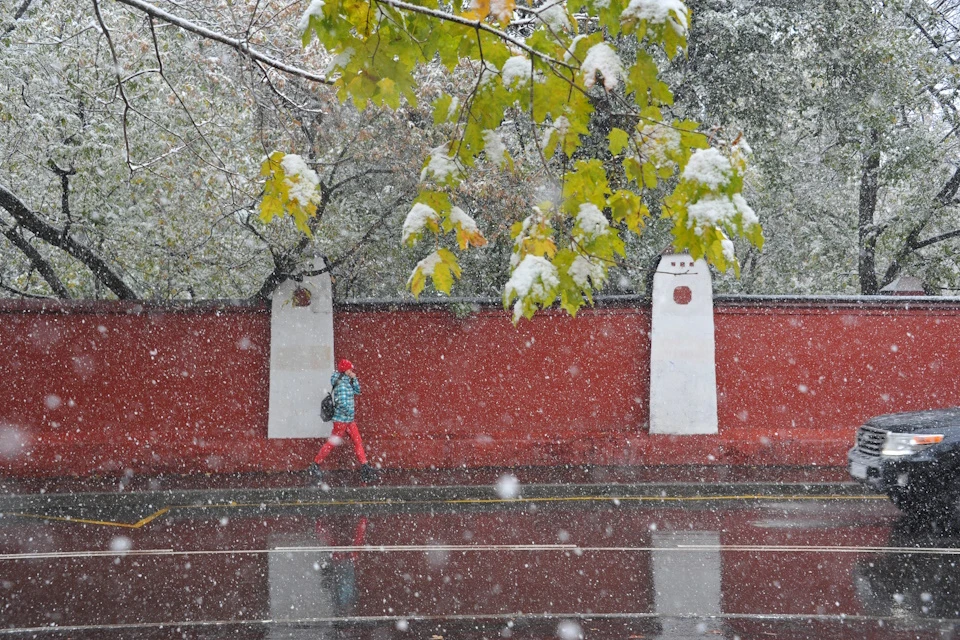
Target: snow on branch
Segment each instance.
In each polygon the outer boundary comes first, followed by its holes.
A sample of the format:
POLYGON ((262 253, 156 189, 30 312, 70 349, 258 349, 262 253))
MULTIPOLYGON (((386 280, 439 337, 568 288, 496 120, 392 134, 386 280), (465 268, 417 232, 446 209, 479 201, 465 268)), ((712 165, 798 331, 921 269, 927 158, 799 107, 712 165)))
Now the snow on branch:
POLYGON ((200 25, 170 13, 143 0, 116 0, 120 3, 135 9, 155 18, 169 23, 205 38, 222 43, 255 60, 280 71, 316 82, 324 84, 332 84, 331 80, 326 77, 278 60, 259 51, 246 42, 209 29, 200 25))

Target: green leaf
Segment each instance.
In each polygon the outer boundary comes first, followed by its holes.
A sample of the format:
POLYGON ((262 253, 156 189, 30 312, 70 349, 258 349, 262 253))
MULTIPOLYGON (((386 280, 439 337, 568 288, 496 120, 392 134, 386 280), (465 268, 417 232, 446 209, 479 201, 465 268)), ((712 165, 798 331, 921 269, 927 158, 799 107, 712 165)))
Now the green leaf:
POLYGON ((621 32, 621 16, 625 8, 624 0, 606 0, 603 2, 595 2, 598 17, 600 26, 606 29, 611 36, 615 37, 621 32))
POLYGON ((649 215, 649 210, 641 201, 639 196, 627 190, 619 190, 609 199, 608 204, 614 221, 625 223, 630 231, 639 234, 645 224, 645 220, 649 215))
POLYGON ((613 128, 608 136, 609 142, 609 150, 614 155, 620 155, 624 149, 629 144, 630 138, 629 134, 624 130, 617 128, 613 128))
POLYGON ((387 105, 394 109, 398 109, 400 99, 395 82, 389 78, 382 78, 377 84, 378 90, 375 96, 375 100, 387 105))
MULTIPOLYGON (((483 60, 492 64, 500 70, 503 65, 513 54, 508 47, 506 43, 497 36, 486 31, 481 31, 479 37, 483 60)), ((473 46, 476 46, 476 33, 471 30, 469 36, 462 39, 464 41, 472 41, 473 46)), ((475 58, 479 59, 480 55, 478 50, 475 58)))
POLYGON ((371 78, 365 74, 361 73, 352 79, 345 87, 346 92, 353 100, 356 107, 361 110, 366 108, 367 103, 377 90, 376 82, 371 78))
POLYGON ((627 156, 623 162, 624 172, 627 178, 635 182, 639 188, 643 186, 643 165, 637 157, 633 156, 627 156))
POLYGON ((435 290, 449 294, 456 279, 461 276, 461 270, 455 255, 447 249, 439 249, 423 260, 416 266, 407 283, 409 289, 417 298, 424 289, 428 278, 432 279, 435 290))
POLYGON ((434 103, 434 113, 433 118, 435 126, 448 121, 451 119, 450 108, 453 103, 453 98, 449 94, 443 93, 434 103))
POLYGON ((571 94, 574 90, 571 84, 572 78, 565 79, 551 73, 546 76, 544 82, 538 82, 534 84, 532 101, 530 108, 535 124, 543 124, 549 115, 555 119, 565 112, 564 102, 572 98, 571 94))
MULTIPOLYGON (((673 178, 695 150, 709 148, 710 141, 693 121, 674 121, 681 144, 662 144, 663 161, 632 156, 631 141, 652 123, 667 126, 660 108, 672 105, 674 98, 669 86, 661 80, 659 64, 687 49, 686 30, 674 28, 675 14, 665 24, 620 17, 629 0, 568 0, 567 12, 593 15, 589 35, 574 41, 572 33, 551 33, 543 24, 526 33, 525 44, 552 59, 568 61, 571 67, 550 68, 543 58, 534 56, 538 80, 509 91, 497 77, 464 90, 461 104, 444 92, 432 104, 433 121, 451 135, 445 148, 468 177, 485 147, 484 131, 500 128, 506 113, 531 118, 542 135, 543 155, 550 159, 559 148, 564 157, 547 168, 565 167, 559 204, 545 204, 523 222, 513 226, 514 258, 546 260, 556 268, 559 281, 517 301, 514 318, 527 317, 557 300, 571 315, 592 299, 593 277, 600 274, 577 262, 576 282, 568 271, 576 259, 589 255, 598 267, 625 254, 622 232, 641 233, 650 213, 639 195, 673 178), (578 69, 590 48, 602 42, 619 41, 624 33, 639 38, 635 62, 625 72, 626 111, 624 121, 637 123, 635 128, 613 128, 600 148, 583 144, 595 132, 594 104, 578 69), (570 219, 588 202, 611 217, 615 227, 586 230, 570 219), (628 187, 611 194, 602 147, 621 160, 628 187), (583 284, 586 272, 592 284, 583 284), (667 56, 653 50, 660 46, 667 56)), ((415 108, 422 78, 416 74, 418 67, 436 60, 454 74, 461 59, 474 70, 487 63, 499 70, 516 51, 501 35, 427 13, 374 4, 369 0, 325 0, 323 15, 311 17, 302 39, 306 44, 315 38, 336 60, 331 73, 339 99, 365 109, 371 104, 398 109, 402 100, 415 108)), ((724 237, 719 229, 688 226, 689 204, 707 196, 731 197, 741 192, 747 164, 737 161, 731 179, 718 190, 692 181, 675 180, 674 192, 662 199, 662 214, 671 220, 676 245, 725 268, 739 266, 722 253, 724 237)), ((431 185, 416 198, 438 213, 419 233, 435 233, 438 247, 444 233, 456 234, 456 244, 463 250, 487 242, 472 224, 454 224, 450 194, 461 187, 462 174, 440 185, 431 185)), ((300 230, 311 230, 311 204, 297 208, 278 162, 275 167, 265 162, 260 214, 266 221, 290 215, 300 230)), ((438 291, 449 293, 461 272, 457 257, 439 248, 412 273, 408 285, 418 295, 431 279, 438 291)), ((469 7, 461 0, 446 4, 436 0, 419 0, 420 7, 459 15, 463 9, 491 22, 509 20, 491 0, 474 0, 469 7)), ((744 228, 742 217, 724 224, 726 234, 762 247, 763 237, 759 224, 744 228)))
POLYGON ((678 52, 686 52, 686 38, 682 36, 674 29, 670 25, 665 25, 663 29, 663 48, 670 61, 676 56, 678 52))
POLYGON ((562 33, 554 33, 541 24, 526 41, 526 44, 532 48, 542 52, 555 58, 562 58, 565 51, 565 47, 561 43, 569 41, 571 39, 562 33))
POLYGON ((601 161, 596 159, 587 161, 579 161, 574 165, 574 170, 566 173, 564 177, 562 193, 563 202, 562 209, 570 215, 576 215, 581 204, 590 203, 600 208, 606 207, 606 197, 610 192, 606 172, 601 161))
POLYGON ((442 216, 449 211, 452 207, 449 197, 446 193, 438 191, 428 190, 423 190, 418 195, 414 202, 426 204, 439 214, 438 215, 442 216))
POLYGON ((644 162, 642 165, 642 173, 644 186, 650 189, 656 188, 658 181, 656 167, 650 162, 644 162))
POLYGON ((658 80, 650 86, 650 97, 652 102, 659 105, 666 105, 668 106, 673 104, 673 94, 664 82, 658 80))
POLYGON ((652 57, 646 51, 640 50, 637 54, 637 60, 626 72, 625 89, 627 93, 635 93, 634 98, 641 108, 647 107, 649 100, 649 92, 651 87, 658 82, 658 68, 652 57))

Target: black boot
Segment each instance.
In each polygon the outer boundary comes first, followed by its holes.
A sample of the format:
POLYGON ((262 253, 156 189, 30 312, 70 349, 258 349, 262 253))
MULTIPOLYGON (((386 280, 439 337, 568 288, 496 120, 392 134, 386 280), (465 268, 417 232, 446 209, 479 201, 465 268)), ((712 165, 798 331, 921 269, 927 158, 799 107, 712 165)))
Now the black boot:
POLYGON ((323 478, 323 472, 320 467, 318 463, 312 462, 308 468, 308 472, 311 478, 316 482, 322 482, 323 478))
POLYGON ((366 463, 361 465, 360 470, 360 477, 363 482, 374 482, 378 480, 380 475, 378 470, 369 464, 366 463))

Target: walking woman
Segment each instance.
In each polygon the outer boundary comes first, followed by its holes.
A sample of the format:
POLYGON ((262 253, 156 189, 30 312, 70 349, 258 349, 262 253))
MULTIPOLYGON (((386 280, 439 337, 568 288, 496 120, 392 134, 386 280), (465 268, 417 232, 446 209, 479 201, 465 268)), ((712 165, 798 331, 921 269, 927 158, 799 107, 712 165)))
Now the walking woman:
POLYGON ((361 480, 368 482, 376 480, 378 476, 377 470, 369 464, 363 446, 359 430, 355 421, 355 397, 361 394, 360 382, 354 370, 353 364, 349 360, 343 359, 338 362, 337 372, 331 376, 332 391, 335 407, 332 434, 319 451, 309 469, 310 474, 319 482, 324 478, 320 465, 334 449, 342 443, 345 435, 349 436, 354 446, 354 451, 361 465, 360 472, 361 480))

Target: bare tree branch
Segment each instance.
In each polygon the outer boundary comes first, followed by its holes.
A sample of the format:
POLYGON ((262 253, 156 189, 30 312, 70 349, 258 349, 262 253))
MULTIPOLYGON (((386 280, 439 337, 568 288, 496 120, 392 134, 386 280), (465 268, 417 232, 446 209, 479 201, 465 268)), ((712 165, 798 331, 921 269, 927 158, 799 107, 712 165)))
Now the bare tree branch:
POLYGON ((397 171, 393 169, 369 169, 344 179, 329 188, 329 192, 335 192, 340 188, 353 181, 370 175, 383 174, 393 174, 397 171))
POLYGON ((322 75, 311 72, 296 66, 285 63, 261 52, 253 47, 247 42, 233 38, 172 14, 143 0, 116 0, 119 2, 155 18, 174 25, 199 36, 222 43, 236 50, 245 56, 291 75, 298 76, 316 82, 324 84, 333 84, 333 81, 322 75))
POLYGON ((919 32, 931 45, 937 52, 942 53, 950 64, 956 64, 957 61, 954 58, 950 53, 948 48, 942 46, 942 43, 937 41, 935 37, 927 31, 918 18, 908 11, 903 12, 911 22, 912 21, 919 32))
MULTIPOLYGON (((303 233, 295 246, 289 251, 283 254, 277 254, 271 249, 275 266, 273 271, 266 278, 257 292, 250 299, 256 301, 264 301, 268 299, 280 284, 290 277, 306 249, 313 239, 310 235, 303 233)), ((316 215, 309 220, 308 225, 311 232, 315 231, 330 200, 331 193, 321 188, 321 200, 317 207, 316 215)))
POLYGON ((11 287, 7 285, 0 281, 0 289, 19 296, 26 298, 46 300, 51 298, 49 296, 45 296, 34 294, 11 287))
POLYGON ((394 209, 402 203, 410 200, 413 194, 402 194, 389 206, 384 208, 384 213, 375 221, 361 238, 346 252, 334 261, 325 260, 326 265, 325 268, 317 271, 307 271, 296 274, 297 278, 307 277, 330 271, 331 271, 354 255, 369 239, 375 230, 382 226, 394 209))
MULTIPOLYGON (((538 58, 557 67, 576 69, 573 65, 553 58, 533 48, 520 39, 512 36, 505 32, 497 29, 479 20, 473 20, 442 11, 412 4, 398 0, 377 0, 377 2, 399 9, 422 14, 448 22, 452 22, 491 33, 506 42, 526 52, 533 58, 538 58)), ((124 3, 128 0, 118 0, 124 3)))
POLYGON ((200 139, 216 159, 219 164, 219 168, 223 170, 226 166, 206 137, 179 93, 174 86, 168 79, 164 70, 159 44, 157 40, 153 17, 151 15, 148 20, 155 53, 158 64, 158 72, 161 78, 171 91, 180 105, 200 139))
POLYGON ((61 185, 61 210, 66 221, 61 234, 65 236, 69 234, 73 222, 72 214, 70 209, 69 198, 70 189, 69 184, 69 177, 76 174, 75 168, 66 169, 62 169, 51 159, 48 164, 55 174, 60 177, 61 185))
MULTIPOLYGON (((251 296, 251 300, 265 301, 270 297, 279 285, 289 278, 300 280, 304 277, 318 275, 329 271, 345 261, 367 242, 375 230, 383 224, 395 207, 412 196, 412 194, 403 194, 390 206, 386 207, 383 214, 372 224, 363 237, 356 242, 352 248, 334 262, 326 261, 326 267, 320 270, 295 273, 295 269, 312 239, 309 235, 303 234, 297 244, 287 253, 280 255, 274 254, 275 268, 266 278, 257 292, 251 296)), ((309 222, 311 231, 315 231, 332 196, 337 189, 352 180, 375 173, 389 173, 387 171, 370 170, 339 182, 331 188, 321 188, 321 201, 318 205, 316 214, 309 222)))
POLYGON ((119 94, 124 103, 124 107, 122 115, 122 127, 125 150, 125 161, 132 172, 134 168, 131 159, 130 147, 127 124, 128 116, 131 106, 125 92, 124 87, 120 64, 112 38, 101 14, 98 0, 93 0, 93 4, 96 16, 111 53, 119 94))
POLYGON ((876 295, 880 288, 877 282, 876 268, 876 245, 879 235, 874 223, 879 187, 878 174, 880 166, 881 154, 878 145, 880 135, 878 129, 871 129, 869 136, 869 145, 865 150, 860 182, 858 207, 859 253, 858 265, 861 295, 876 295))
POLYGON ((951 203, 960 188, 960 168, 955 168, 953 176, 948 181, 942 188, 935 197, 935 200, 940 204, 945 206, 951 203))
POLYGON ((918 250, 926 247, 935 244, 957 237, 960 237, 960 230, 954 230, 927 239, 916 243, 915 248, 918 250))
POLYGON ((322 114, 324 110, 317 108, 312 108, 298 103, 292 98, 288 96, 278 88, 270 77, 268 72, 261 63, 257 63, 257 68, 261 73, 264 80, 271 91, 292 107, 305 113, 322 114))

